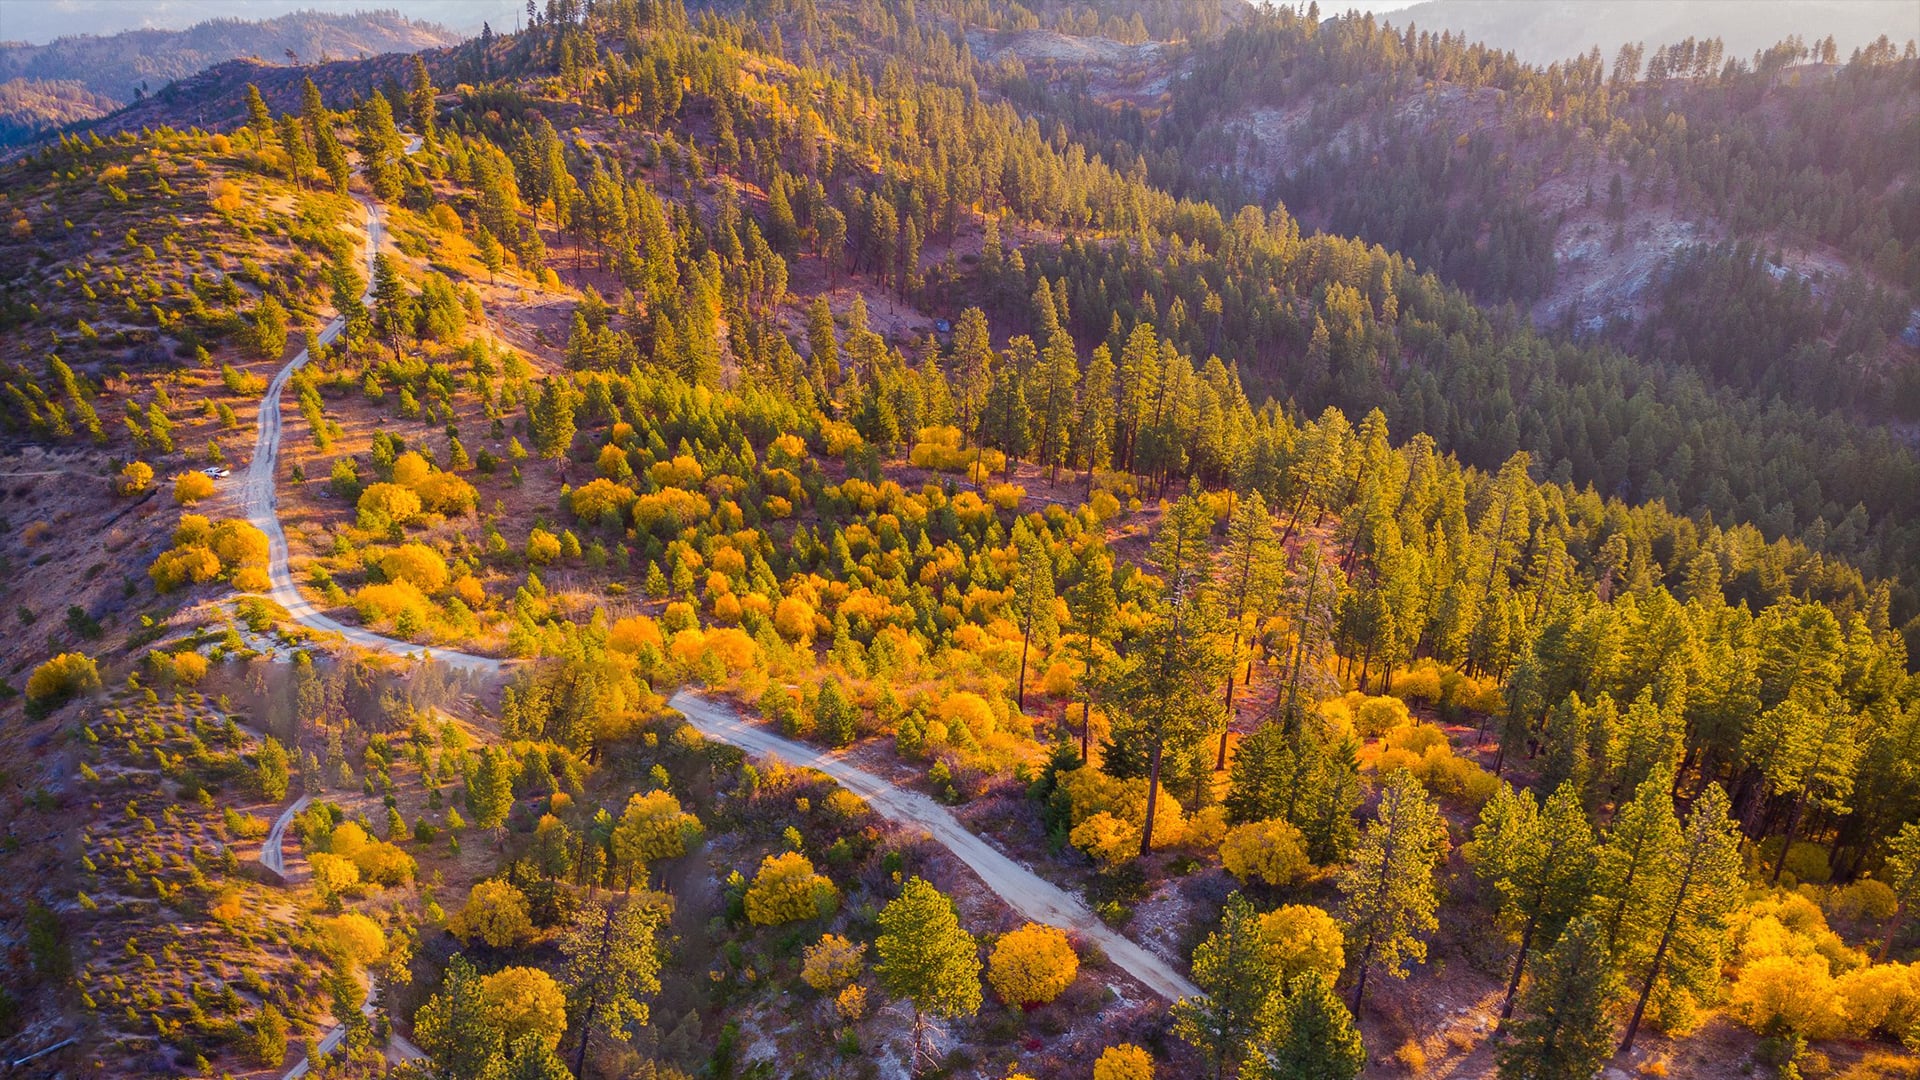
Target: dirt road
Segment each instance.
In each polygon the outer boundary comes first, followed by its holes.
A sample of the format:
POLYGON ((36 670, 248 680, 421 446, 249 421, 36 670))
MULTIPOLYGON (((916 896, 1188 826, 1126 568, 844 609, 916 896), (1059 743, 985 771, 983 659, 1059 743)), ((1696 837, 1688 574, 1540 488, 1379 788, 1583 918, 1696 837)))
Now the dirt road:
MULTIPOLYGON (((362 628, 341 623, 317 609, 299 592, 290 575, 287 540, 277 513, 276 475, 283 430, 281 402, 285 386, 295 372, 310 361, 310 354, 304 349, 274 375, 258 410, 256 445, 244 479, 244 501, 248 520, 268 536, 271 597, 289 611, 293 620, 313 630, 336 635, 361 648, 404 656, 426 655, 455 669, 491 674, 502 670, 502 661, 448 650, 435 650, 382 636, 362 628)), ((374 258, 379 248, 384 223, 379 208, 369 199, 356 195, 366 214, 366 253, 368 290, 360 302, 371 306, 374 258)), ((332 320, 317 336, 322 345, 330 344, 343 331, 346 321, 343 315, 332 320)), ((419 147, 417 138, 407 146, 410 154, 419 147)))
POLYGON ((1098 945, 1113 962, 1154 992, 1172 1001, 1201 992, 1164 960, 1102 923, 1080 897, 1043 879, 962 826, 952 813, 925 795, 900 788, 829 753, 783 737, 742 719, 731 706, 682 689, 667 702, 706 736, 734 745, 758 756, 777 756, 786 763, 820 770, 865 800, 883 817, 923 828, 970 868, 1017 912, 1031 920, 1069 930, 1098 945))
POLYGON ((311 803, 311 796, 303 795, 285 809, 275 821, 265 839, 259 858, 260 863, 284 880, 285 876, 283 848, 284 833, 295 817, 311 803))

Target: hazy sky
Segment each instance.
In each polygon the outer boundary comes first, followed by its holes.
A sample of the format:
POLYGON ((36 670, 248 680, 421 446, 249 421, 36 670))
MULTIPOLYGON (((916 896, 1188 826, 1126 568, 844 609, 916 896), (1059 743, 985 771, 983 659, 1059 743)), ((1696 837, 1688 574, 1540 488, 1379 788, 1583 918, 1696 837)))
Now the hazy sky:
MULTIPOLYGON (((180 29, 213 18, 265 19, 296 10, 353 11, 371 9, 396 9, 410 17, 435 22, 460 31, 477 31, 482 21, 491 21, 497 29, 511 29, 519 12, 524 12, 525 0, 0 0, 0 40, 43 43, 61 35, 88 33, 109 34, 136 28, 180 29)), ((1323 0, 1321 7, 1325 14, 1354 9, 1382 12, 1407 7, 1416 0, 1323 0)))

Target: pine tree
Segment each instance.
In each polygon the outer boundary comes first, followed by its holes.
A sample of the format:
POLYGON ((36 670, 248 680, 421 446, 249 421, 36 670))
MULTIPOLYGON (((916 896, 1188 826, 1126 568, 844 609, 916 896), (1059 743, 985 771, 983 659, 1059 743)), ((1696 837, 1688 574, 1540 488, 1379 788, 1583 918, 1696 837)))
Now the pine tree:
POLYGON ((1617 809, 1603 845, 1597 850, 1593 880, 1595 889, 1590 908, 1603 927, 1606 951, 1617 958, 1626 950, 1624 943, 1649 936, 1652 905, 1664 868, 1675 858, 1680 841, 1679 824, 1672 807, 1672 772, 1660 771, 1641 783, 1630 801, 1617 809))
POLYGON ((551 377, 542 380, 539 394, 529 407, 529 422, 536 449, 542 457, 556 460, 565 456, 573 441, 576 429, 575 413, 576 395, 570 382, 563 378, 551 377))
POLYGON ((1110 348, 1104 343, 1096 347, 1089 362, 1079 398, 1075 424, 1071 435, 1074 459, 1085 465, 1087 497, 1091 498, 1096 470, 1110 466, 1111 461, 1115 410, 1114 384, 1115 372, 1110 348))
POLYGON ((1486 805, 1465 854, 1482 880, 1491 883, 1499 893, 1502 918, 1521 927, 1520 941, 1501 1014, 1502 1024, 1511 1015, 1528 956, 1537 939, 1551 945, 1565 924, 1588 902, 1593 858, 1593 836, 1578 790, 1568 784, 1549 797, 1544 811, 1536 805, 1533 794, 1504 784, 1486 805))
POLYGON ((290 114, 283 113, 278 122, 279 138, 289 154, 288 178, 305 191, 310 185, 312 172, 316 166, 316 159, 312 147, 308 142, 297 119, 290 114))
POLYGON ((974 1015, 981 1003, 980 975, 981 965, 976 940, 960 924, 954 902, 920 877, 913 877, 904 884, 901 895, 888 903, 877 917, 876 974, 887 993, 909 1000, 913 1008, 911 1073, 916 1076, 933 1061, 925 1023, 927 1015, 951 1018, 974 1015))
POLYGON ((1182 999, 1173 1006, 1174 1033, 1194 1047, 1211 1066, 1215 1080, 1220 1080, 1237 1070, 1252 1048, 1272 1039, 1284 1017, 1283 978, 1262 929, 1260 913, 1238 891, 1229 897, 1218 928, 1196 948, 1192 958, 1192 976, 1204 995, 1182 999))
POLYGON ((477 224, 475 230, 474 241, 482 263, 488 270, 490 284, 495 282, 499 271, 505 267, 505 251, 497 237, 483 224, 477 224))
POLYGON ((257 86, 248 82, 246 89, 246 106, 248 114, 248 128, 252 134, 254 145, 257 149, 264 150, 274 132, 274 123, 271 111, 263 99, 257 86))
POLYGON ((1037 634, 1043 650, 1050 646, 1057 633, 1055 610, 1057 595, 1052 559, 1045 539, 1028 527, 1025 519, 1016 521, 1012 537, 1018 560, 1014 571, 1012 603, 1022 636, 1021 660, 1016 693, 1017 705, 1023 712, 1030 649, 1037 634))
POLYGON ((1809 805, 1831 813, 1846 814, 1860 751, 1854 735, 1857 720, 1836 695, 1809 705, 1793 697, 1760 715, 1743 748, 1750 760, 1764 760, 1761 771, 1770 794, 1791 800, 1779 858, 1775 862, 1769 881, 1777 885, 1803 816, 1809 805))
POLYGON ((1361 1004, 1371 968, 1376 964, 1395 977, 1405 977, 1407 960, 1425 960, 1426 936, 1438 928, 1436 913, 1441 893, 1434 874, 1449 848, 1446 824, 1436 804, 1407 769, 1390 772, 1383 787, 1376 819, 1366 826, 1350 862, 1341 869, 1335 881, 1343 897, 1343 917, 1348 930, 1349 947, 1357 952, 1353 1009, 1361 1004))
POLYGON ((410 59, 410 86, 407 97, 409 119, 415 131, 427 147, 436 144, 436 113, 435 98, 437 93, 422 57, 416 53, 410 59))
POLYGON ((489 1015, 482 991, 483 977, 465 957, 457 954, 450 961, 441 987, 415 1015, 414 1035, 420 1046, 431 1056, 437 1075, 449 1080, 482 1080, 500 1052, 500 1032, 489 1015))
POLYGON ((1520 998, 1520 1017, 1507 1027, 1508 1037, 1496 1049, 1500 1080, 1592 1080, 1610 1056, 1613 1025, 1610 1011, 1619 994, 1619 981, 1604 942, 1605 930, 1592 916, 1582 916, 1569 924, 1539 964, 1534 981, 1520 998))
POLYGON ((809 362, 810 375, 818 393, 829 393, 839 385, 842 374, 832 312, 825 294, 817 294, 808 306, 807 339, 810 353, 809 362))
POLYGON ((1295 977, 1289 984, 1279 1028, 1282 1034, 1249 1061, 1242 1074, 1247 1080, 1355 1080, 1366 1064, 1365 1048, 1350 1011, 1339 998, 1327 976, 1314 970, 1295 977))
POLYGON ((290 781, 289 756, 284 746, 275 738, 269 736, 264 739, 261 749, 256 756, 256 777, 262 796, 269 801, 276 802, 286 795, 290 781))
POLYGON ((333 130, 333 116, 325 107, 319 90, 309 77, 303 80, 303 95, 302 120, 308 126, 318 164, 328 175, 337 194, 346 194, 350 177, 350 168, 345 152, 333 130))
POLYGON ((1744 885, 1739 832, 1729 816, 1730 803, 1722 788, 1716 783, 1709 785, 1691 807, 1674 859, 1659 867, 1659 886, 1649 908, 1658 921, 1659 936, 1649 959, 1640 946, 1630 950, 1643 974, 1637 1000, 1620 1050, 1630 1051, 1656 985, 1665 984, 1669 991, 1706 993, 1717 983, 1727 918, 1740 900, 1744 885))
POLYGON ((474 824, 479 828, 497 830, 504 827, 514 801, 511 767, 505 751, 497 748, 489 748, 483 752, 468 785, 468 805, 474 816, 474 824))
POLYGON ((1049 486, 1056 485, 1059 467, 1065 459, 1069 445, 1069 427, 1074 413, 1075 387, 1079 380, 1078 361, 1071 338, 1062 330, 1055 330, 1047 339, 1040 375, 1039 410, 1035 419, 1039 429, 1038 461, 1049 468, 1049 486))
MULTIPOLYGON (((1226 570, 1227 617, 1231 634, 1224 705, 1230 725, 1233 718, 1235 671, 1239 664, 1241 644, 1252 628, 1254 632, 1271 607, 1283 575, 1284 552, 1278 543, 1264 498, 1256 489, 1241 496, 1231 518, 1221 558, 1226 570)), ((1228 731, 1223 727, 1214 769, 1224 769, 1227 763, 1228 731)), ((1247 657, 1246 680, 1251 681, 1254 657, 1247 657)))
POLYGON ((1102 532, 1096 532, 1094 542, 1083 548, 1080 558, 1079 581, 1067 591, 1068 611, 1079 633, 1073 638, 1082 664, 1080 758, 1084 764, 1088 759, 1091 719, 1095 693, 1101 681, 1095 664, 1108 649, 1118 611, 1118 601, 1113 588, 1113 564, 1102 532))
POLYGON ((1287 684, 1279 704, 1280 714, 1289 731, 1297 731, 1304 720, 1310 700, 1318 700, 1331 677, 1322 664, 1330 649, 1337 599, 1344 585, 1338 567, 1327 562, 1316 542, 1310 540, 1301 546, 1293 569, 1287 575, 1280 606, 1293 612, 1293 644, 1285 663, 1287 684))
POLYGON ((978 307, 969 307, 962 312, 955 324, 951 362, 953 390, 959 410, 963 432, 978 442, 985 443, 986 406, 995 360, 987 317, 978 307))
POLYGON ((1876 962, 1884 963, 1891 951, 1897 936, 1915 904, 1920 903, 1920 823, 1907 822, 1890 842, 1887 858, 1876 877, 1892 888, 1896 901, 1896 907, 1876 957, 1876 962))
POLYGON ((1167 509, 1150 557, 1161 581, 1158 595, 1153 598, 1148 627, 1130 651, 1128 662, 1118 667, 1106 696, 1116 712, 1102 767, 1117 775, 1124 764, 1144 753, 1148 791, 1140 854, 1149 854, 1163 772, 1170 754, 1183 762, 1222 720, 1219 700, 1211 690, 1220 680, 1224 656, 1215 639, 1219 622, 1214 590, 1214 567, 1208 539, 1213 519, 1203 500, 1190 493, 1167 509))
POLYGON ((375 255, 373 289, 373 326, 375 331, 391 345, 396 361, 400 358, 400 342, 413 328, 413 305, 395 261, 383 252, 375 255))
POLYGON ((572 1014, 579 1015, 579 1045, 575 1053, 574 1074, 584 1080, 587 1046, 596 1032, 624 1043, 629 1037, 629 1025, 645 1025, 650 1018, 646 998, 660 991, 661 951, 656 938, 666 910, 653 896, 616 901, 585 901, 559 943, 565 963, 562 979, 572 1014))
POLYGON ((395 126, 391 106, 384 94, 374 92, 364 99, 356 115, 356 124, 363 167, 369 184, 378 198, 387 203, 397 202, 402 194, 404 181, 403 164, 405 145, 395 126))

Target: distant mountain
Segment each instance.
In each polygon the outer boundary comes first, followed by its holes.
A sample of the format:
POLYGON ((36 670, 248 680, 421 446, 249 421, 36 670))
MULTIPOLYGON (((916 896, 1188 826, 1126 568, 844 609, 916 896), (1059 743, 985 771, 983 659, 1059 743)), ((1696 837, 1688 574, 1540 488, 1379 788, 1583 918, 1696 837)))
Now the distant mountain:
POLYGON ((105 36, 83 35, 64 37, 44 45, 0 42, 0 145, 76 121, 94 118, 178 80, 234 58, 257 57, 273 63, 286 63, 289 51, 302 63, 424 50, 457 43, 462 37, 435 24, 414 21, 392 11, 345 14, 298 12, 261 22, 224 19, 204 22, 185 30, 136 30, 105 36))
MULTIPOLYGON (((1523 60, 1545 64, 1586 52, 1597 44, 1609 61, 1622 44, 1643 41, 1650 49, 1690 37, 1723 39, 1726 56, 1746 58, 1794 34, 1809 42, 1834 36, 1841 59, 1884 34, 1898 45, 1920 37, 1920 7, 1904 0, 1612 0, 1425 0, 1383 17, 1402 29, 1411 22, 1423 30, 1463 31, 1469 39, 1515 53, 1523 60)), ((1329 12, 1342 10, 1338 1, 1321 6, 1329 12)))

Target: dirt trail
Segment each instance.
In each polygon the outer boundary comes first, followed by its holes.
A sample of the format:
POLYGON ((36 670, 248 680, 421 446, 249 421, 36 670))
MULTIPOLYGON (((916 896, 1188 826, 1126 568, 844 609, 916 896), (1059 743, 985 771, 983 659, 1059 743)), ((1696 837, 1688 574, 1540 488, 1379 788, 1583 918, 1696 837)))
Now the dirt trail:
MULTIPOLYGON (((284 387, 295 372, 311 360, 304 349, 276 373, 261 401, 258 413, 256 445, 244 479, 244 502, 248 520, 268 536, 271 597, 287 609, 293 620, 311 629, 339 636, 361 648, 409 657, 431 655, 433 659, 457 669, 492 674, 502 670, 502 661, 448 650, 440 651, 382 636, 360 627, 342 624, 319 610, 301 594, 289 575, 287 538, 277 515, 276 471, 283 432, 281 402, 284 387)), ((383 230, 383 217, 377 205, 365 197, 354 195, 366 212, 366 252, 368 291, 360 298, 362 303, 371 307, 374 262, 383 230)), ((345 329, 345 316, 337 316, 318 335, 319 344, 330 344, 345 329)), ((408 154, 419 148, 417 136, 408 144, 408 154)))
POLYGON ((952 813, 925 795, 900 788, 829 753, 780 736, 743 720, 731 706, 683 689, 667 702, 704 734, 761 756, 776 756, 787 763, 821 771, 866 800, 876 812, 889 819, 919 826, 971 868, 988 887, 1025 918, 1074 932, 1099 946, 1113 962, 1154 992, 1170 1000, 1199 995, 1200 990, 1160 958, 1101 922, 1080 897, 1043 879, 962 826, 952 813))
POLYGON ((285 876, 283 849, 284 833, 295 817, 311 803, 311 796, 302 795, 285 809, 274 822, 263 844, 259 858, 260 863, 284 880, 285 876))

